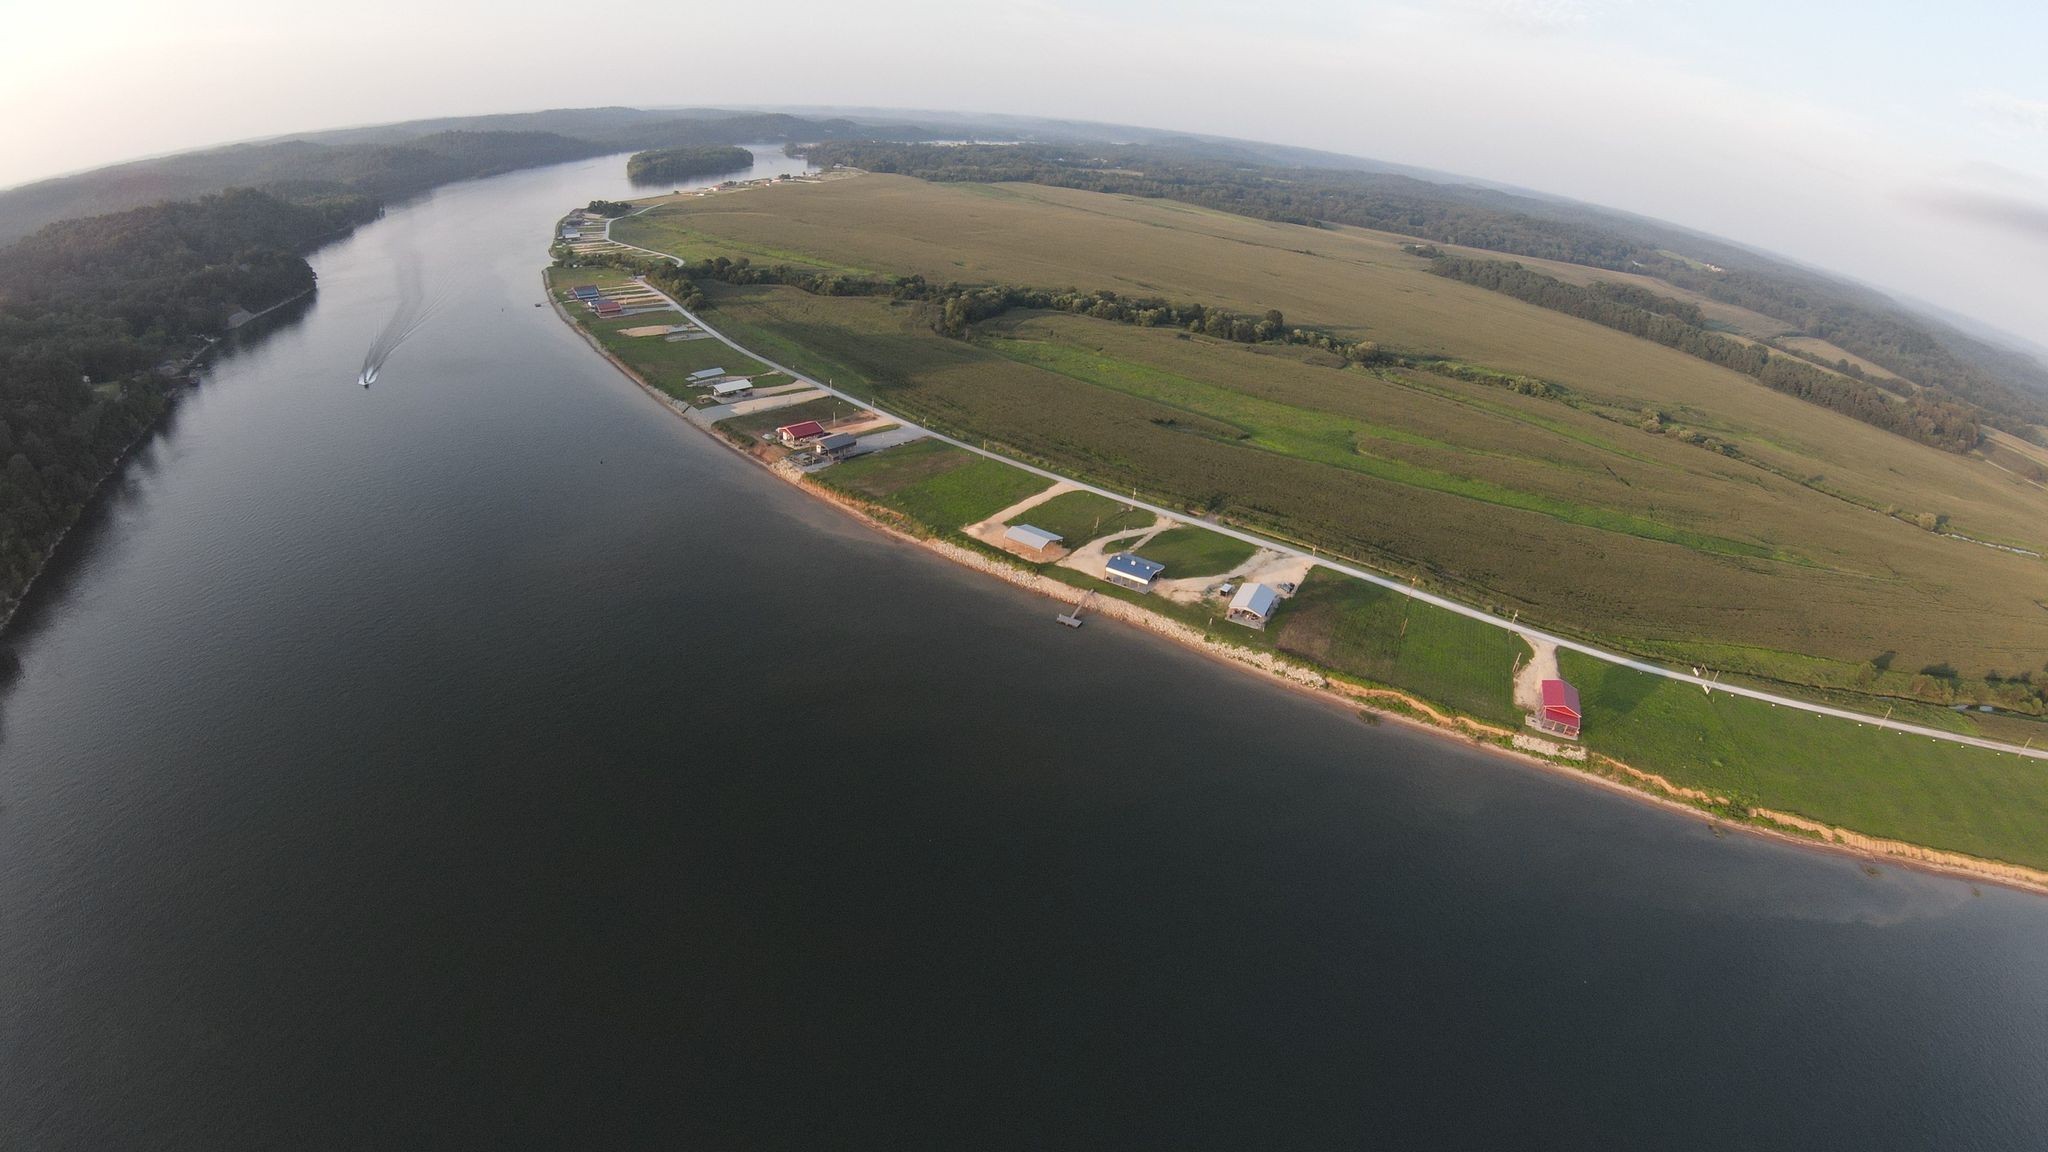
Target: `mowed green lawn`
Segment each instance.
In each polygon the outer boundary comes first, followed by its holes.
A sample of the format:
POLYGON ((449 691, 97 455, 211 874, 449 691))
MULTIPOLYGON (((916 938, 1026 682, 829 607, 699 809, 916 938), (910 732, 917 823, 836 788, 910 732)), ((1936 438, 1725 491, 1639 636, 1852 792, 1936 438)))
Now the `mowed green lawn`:
POLYGON ((1093 492, 1071 491, 1052 498, 1008 520, 1008 525, 1027 524, 1061 535, 1065 549, 1075 550, 1098 538, 1128 530, 1149 527, 1157 520, 1152 513, 1124 505, 1093 492))
POLYGON ((754 436, 765 435, 780 427, 812 420, 828 425, 836 419, 866 411, 860 407, 834 397, 828 396, 787 407, 730 417, 718 422, 720 427, 754 436))
POLYGON ((1049 480, 935 440, 919 440, 838 464, 813 476, 818 482, 899 510, 935 534, 949 533, 981 520, 1051 485, 1049 480))
POLYGON ((1145 558, 1164 565, 1163 578, 1172 579, 1225 575, 1250 558, 1257 551, 1253 545, 1197 527, 1184 525, 1165 530, 1146 542, 1137 552, 1145 558))
POLYGON ((1280 651, 1312 661, 1335 672, 1366 681, 1410 691, 1427 700, 1490 721, 1519 725, 1521 718, 1513 706, 1512 672, 1517 659, 1528 656, 1527 646, 1511 632, 1318 567, 1309 574, 1296 595, 1284 601, 1270 634, 1280 651))
POLYGON ((1563 651, 1560 672, 1580 690, 1584 714, 1583 741, 1589 748, 1688 786, 1870 834, 2037 868, 2048 867, 2048 762, 1948 743, 1717 693, 1563 651))

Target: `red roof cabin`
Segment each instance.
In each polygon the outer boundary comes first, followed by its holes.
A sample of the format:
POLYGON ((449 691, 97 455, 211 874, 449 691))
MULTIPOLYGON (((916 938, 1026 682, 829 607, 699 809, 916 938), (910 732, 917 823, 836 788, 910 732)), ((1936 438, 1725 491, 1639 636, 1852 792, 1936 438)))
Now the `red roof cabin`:
POLYGON ((597 316, 601 317, 618 316, 622 311, 622 307, 618 301, 607 299, 601 299, 595 303, 595 311, 597 316))
POLYGON ((1538 719, 1538 726, 1547 731, 1572 739, 1578 738, 1582 720, 1579 694, 1573 686, 1561 679, 1546 679, 1541 682, 1542 709, 1538 719))
POLYGON ((793 447, 813 441, 823 437, 825 431, 821 423, 814 419, 779 427, 774 431, 782 444, 793 447))

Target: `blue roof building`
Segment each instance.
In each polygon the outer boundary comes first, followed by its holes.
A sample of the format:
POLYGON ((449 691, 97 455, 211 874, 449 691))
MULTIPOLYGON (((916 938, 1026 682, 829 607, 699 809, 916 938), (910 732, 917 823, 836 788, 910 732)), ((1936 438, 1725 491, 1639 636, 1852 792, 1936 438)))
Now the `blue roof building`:
POLYGON ((1164 565, 1127 552, 1120 552, 1108 558, 1105 564, 1105 576, 1113 583, 1138 590, 1148 590, 1154 580, 1164 569, 1164 565))

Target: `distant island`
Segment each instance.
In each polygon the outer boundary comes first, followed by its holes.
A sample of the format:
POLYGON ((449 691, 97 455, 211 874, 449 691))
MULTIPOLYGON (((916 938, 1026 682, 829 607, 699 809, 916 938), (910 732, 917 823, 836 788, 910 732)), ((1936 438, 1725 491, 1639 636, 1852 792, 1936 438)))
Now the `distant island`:
POLYGON ((641 184, 679 181, 716 173, 741 171, 753 165, 753 154, 742 146, 686 146, 643 151, 632 155, 627 162, 627 175, 632 182, 641 184))

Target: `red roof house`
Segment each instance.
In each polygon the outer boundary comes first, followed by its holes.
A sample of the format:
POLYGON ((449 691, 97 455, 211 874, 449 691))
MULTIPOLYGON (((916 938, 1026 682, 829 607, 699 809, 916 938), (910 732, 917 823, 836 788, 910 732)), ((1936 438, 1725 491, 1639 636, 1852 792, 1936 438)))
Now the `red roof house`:
POLYGON ((612 316, 620 314, 622 307, 617 301, 608 299, 598 300, 595 306, 597 316, 612 316))
POLYGON ((1579 694, 1573 686, 1561 679, 1546 679, 1541 682, 1542 710, 1540 714, 1541 727, 1569 738, 1575 738, 1579 735, 1582 719, 1579 694))
POLYGON ((822 437, 825 431, 821 423, 814 419, 779 427, 774 431, 783 444, 792 446, 822 437))

